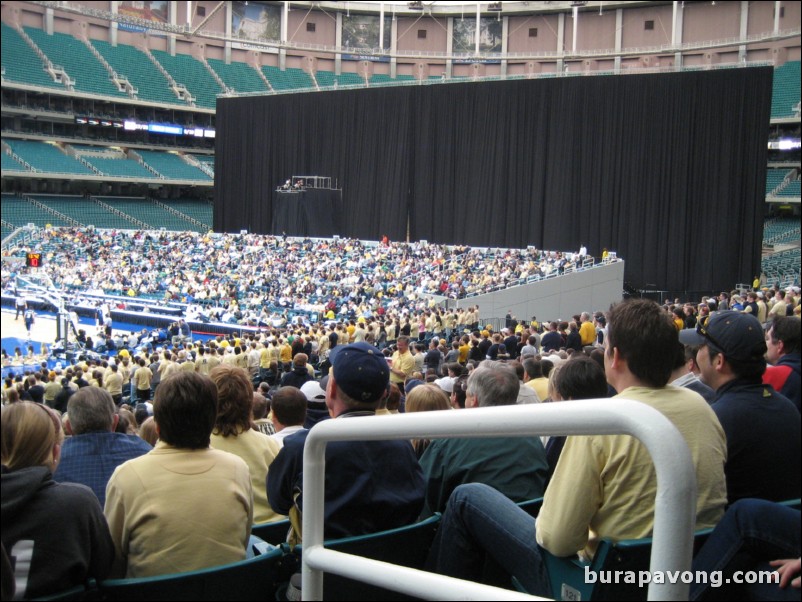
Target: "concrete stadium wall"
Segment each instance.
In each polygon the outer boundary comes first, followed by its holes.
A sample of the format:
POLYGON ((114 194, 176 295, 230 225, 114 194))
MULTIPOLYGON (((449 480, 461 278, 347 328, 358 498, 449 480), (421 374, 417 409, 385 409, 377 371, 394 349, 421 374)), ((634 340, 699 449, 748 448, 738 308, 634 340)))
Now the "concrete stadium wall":
POLYGON ((482 319, 503 318, 509 309, 519 320, 527 322, 535 315, 540 322, 563 319, 569 321, 572 315, 587 311, 608 310, 611 304, 621 300, 623 289, 625 261, 617 261, 610 264, 595 267, 566 275, 500 291, 463 299, 456 302, 456 307, 479 306, 482 319))

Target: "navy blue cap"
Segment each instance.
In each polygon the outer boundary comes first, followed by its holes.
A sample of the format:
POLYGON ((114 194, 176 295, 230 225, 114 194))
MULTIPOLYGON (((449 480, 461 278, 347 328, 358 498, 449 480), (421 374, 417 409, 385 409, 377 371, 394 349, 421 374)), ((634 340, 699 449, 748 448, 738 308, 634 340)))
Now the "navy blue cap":
POLYGON ((748 362, 761 360, 766 352, 767 348, 763 329, 758 319, 751 314, 728 310, 714 313, 704 325, 699 323, 696 329, 686 329, 679 332, 679 339, 682 344, 697 346, 707 345, 727 358, 735 361, 748 362))
POLYGON ((417 386, 425 384, 423 380, 417 379, 411 379, 406 382, 405 389, 405 393, 408 394, 417 386))
POLYGON ((376 348, 364 342, 359 342, 343 346, 338 346, 331 350, 329 357, 337 387, 353 400, 363 403, 373 403, 378 401, 388 392, 389 378, 389 367, 385 356, 376 348))

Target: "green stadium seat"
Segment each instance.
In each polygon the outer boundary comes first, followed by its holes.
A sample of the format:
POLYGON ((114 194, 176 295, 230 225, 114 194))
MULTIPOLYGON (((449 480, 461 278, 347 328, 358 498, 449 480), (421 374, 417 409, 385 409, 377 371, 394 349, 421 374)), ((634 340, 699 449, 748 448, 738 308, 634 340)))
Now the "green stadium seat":
POLYGON ((68 34, 56 33, 50 35, 40 29, 25 26, 25 31, 34 41, 51 61, 54 65, 61 65, 73 81, 76 91, 115 97, 128 98, 127 94, 117 88, 103 64, 95 57, 83 42, 68 34))
POLYGON ((208 108, 216 108, 216 96, 225 92, 202 63, 190 55, 178 54, 173 56, 166 52, 157 50, 151 52, 158 61, 171 75, 177 83, 184 84, 194 98, 197 106, 208 108))
POLYGON ((56 82, 45 69, 42 60, 15 29, 5 23, 2 23, 2 48, 1 59, 5 81, 65 90, 63 84, 56 82))
POLYGON ((185 102, 179 99, 172 90, 168 81, 165 77, 143 52, 132 46, 121 44, 114 46, 107 42, 99 40, 91 40, 92 45, 98 50, 117 73, 121 76, 125 76, 137 91, 137 99, 164 104, 169 104, 186 106, 185 102))
POLYGON ((212 68, 225 83, 230 88, 238 93, 255 92, 268 92, 269 90, 263 79, 259 75, 256 69, 246 63, 238 62, 232 62, 228 64, 221 60, 211 58, 206 60, 212 68))
MULTIPOLYGON (((356 536, 323 542, 326 548, 341 552, 412 568, 423 569, 440 520, 441 515, 437 514, 423 521, 410 525, 373 534, 356 536)), ((369 601, 392 600, 406 600, 413 599, 401 594, 332 574, 326 573, 324 580, 324 600, 364 600, 369 601)), ((296 546, 292 554, 302 555, 302 546, 296 546)))
POLYGON ((100 599, 109 601, 132 600, 166 600, 194 602, 224 600, 245 600, 262 601, 274 599, 278 577, 278 564, 283 555, 282 549, 275 549, 265 554, 231 564, 184 573, 180 573, 147 578, 106 580, 98 583, 100 599))
POLYGON ((315 85, 310 75, 301 69, 293 68, 288 68, 283 71, 276 67, 268 66, 263 66, 262 71, 275 91, 300 90, 315 90, 315 85))
POLYGON ((137 152, 145 162, 166 178, 173 179, 211 181, 211 177, 196 167, 187 163, 178 154, 158 151, 139 150, 137 152))

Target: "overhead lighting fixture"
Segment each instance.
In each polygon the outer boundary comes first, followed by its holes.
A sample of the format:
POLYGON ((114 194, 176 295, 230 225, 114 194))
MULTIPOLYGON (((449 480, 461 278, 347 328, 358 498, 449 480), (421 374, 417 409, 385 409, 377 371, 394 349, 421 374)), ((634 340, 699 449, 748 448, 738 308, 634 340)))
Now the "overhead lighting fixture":
POLYGON ((422 1, 412 1, 408 3, 408 9, 411 10, 421 11, 424 9, 422 1))
POLYGON ((487 10, 491 12, 501 12, 502 10, 502 2, 491 2, 493 3, 489 3, 487 10))

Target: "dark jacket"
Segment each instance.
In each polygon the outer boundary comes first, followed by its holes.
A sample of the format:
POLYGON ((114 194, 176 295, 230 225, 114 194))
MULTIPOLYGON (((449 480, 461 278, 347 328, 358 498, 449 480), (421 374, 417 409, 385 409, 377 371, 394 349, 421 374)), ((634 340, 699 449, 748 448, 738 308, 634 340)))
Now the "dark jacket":
POLYGON ((304 383, 312 379, 306 367, 307 366, 295 366, 292 371, 285 373, 281 380, 281 386, 291 386, 300 389, 304 383))
MULTIPOLYGON (((326 447, 325 506, 324 515, 324 538, 329 539, 376 532, 415 523, 422 509, 424 500, 424 482, 421 468, 408 441, 394 440, 390 441, 338 441, 329 443, 326 447)), ((304 445, 309 432, 305 429, 284 439, 284 446, 271 465, 267 479, 268 499, 275 512, 286 515, 295 503, 303 509, 303 493, 294 501, 295 491, 302 491, 304 445)), ((349 419, 342 415, 339 419, 349 419)))
POLYGON ((716 414, 726 435, 728 452, 725 469, 729 504, 741 498, 758 498, 778 501, 799 498, 802 493, 802 421, 799 414, 789 400, 776 392, 771 386, 756 382, 736 379, 725 384, 716 391, 716 399, 711 407, 716 414))
POLYGON ((24 591, 17 591, 17 596, 28 599, 56 593, 82 583, 89 578, 103 579, 108 576, 114 557, 114 546, 100 505, 94 493, 86 486, 75 484, 60 484, 53 481, 50 470, 43 465, 11 471, 2 466, 2 542, 14 565, 14 559, 21 563, 24 555, 30 555, 30 567, 24 591))

